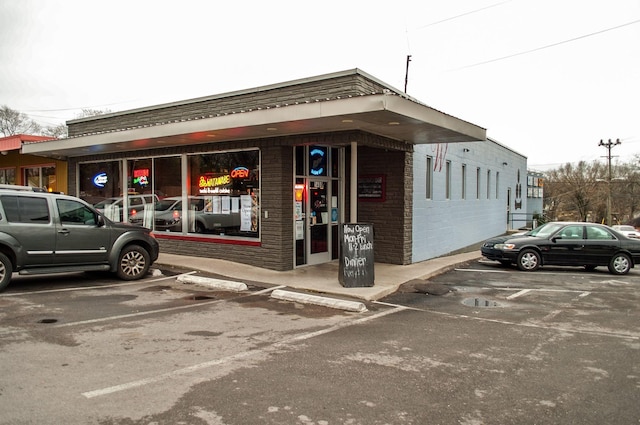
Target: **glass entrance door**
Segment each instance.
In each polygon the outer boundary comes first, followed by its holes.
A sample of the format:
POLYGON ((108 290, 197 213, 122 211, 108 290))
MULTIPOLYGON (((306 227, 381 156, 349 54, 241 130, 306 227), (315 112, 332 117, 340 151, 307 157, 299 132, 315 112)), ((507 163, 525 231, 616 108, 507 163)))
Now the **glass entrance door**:
POLYGON ((295 159, 294 164, 295 175, 294 186, 294 254, 296 267, 327 262, 338 258, 338 225, 341 221, 341 206, 344 202, 341 176, 344 172, 343 148, 313 145, 314 146, 294 146, 295 159))
POLYGON ((330 249, 330 236, 329 232, 331 224, 331 219, 329 215, 329 209, 330 189, 328 181, 309 179, 309 191, 307 211, 311 212, 307 216, 308 235, 309 235, 308 241, 309 245, 307 251, 309 252, 308 259, 308 264, 316 264, 326 262, 331 260, 330 249))

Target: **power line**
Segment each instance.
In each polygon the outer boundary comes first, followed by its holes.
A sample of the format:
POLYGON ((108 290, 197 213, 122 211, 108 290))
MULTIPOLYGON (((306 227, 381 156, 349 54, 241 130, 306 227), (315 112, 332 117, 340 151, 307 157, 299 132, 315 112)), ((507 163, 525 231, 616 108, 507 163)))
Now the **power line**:
POLYGON ((465 16, 485 10, 491 8, 492 8, 509 2, 513 0, 508 0, 497 3, 481 8, 477 9, 457 15, 427 24, 422 26, 415 29, 418 30, 432 26, 449 21, 465 16))
POLYGON ((474 67, 511 58, 514 57, 534 52, 553 47, 575 41, 607 32, 635 24, 640 22, 640 19, 633 21, 623 24, 598 31, 570 39, 554 43, 536 48, 489 60, 453 69, 451 70, 460 70, 474 67))

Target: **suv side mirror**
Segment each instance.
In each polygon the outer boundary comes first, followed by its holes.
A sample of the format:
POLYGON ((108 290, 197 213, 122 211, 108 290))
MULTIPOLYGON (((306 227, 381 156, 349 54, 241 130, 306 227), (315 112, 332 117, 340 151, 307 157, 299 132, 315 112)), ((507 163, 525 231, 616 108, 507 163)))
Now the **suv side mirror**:
POLYGON ((104 218, 101 214, 97 214, 97 227, 103 227, 105 224, 104 218))

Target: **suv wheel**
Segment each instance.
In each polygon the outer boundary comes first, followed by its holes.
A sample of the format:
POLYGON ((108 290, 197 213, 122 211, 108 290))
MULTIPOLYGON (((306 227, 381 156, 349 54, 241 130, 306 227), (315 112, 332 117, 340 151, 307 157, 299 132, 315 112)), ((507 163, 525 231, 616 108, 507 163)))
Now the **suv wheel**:
POLYGON ((117 274, 118 277, 124 280, 133 280, 138 279, 145 275, 148 271, 150 266, 150 257, 148 252, 143 247, 136 245, 131 245, 124 248, 121 253, 118 261, 117 274))
POLYGON ((0 291, 4 290, 8 285, 12 276, 13 268, 12 264, 8 257, 0 252, 0 291))

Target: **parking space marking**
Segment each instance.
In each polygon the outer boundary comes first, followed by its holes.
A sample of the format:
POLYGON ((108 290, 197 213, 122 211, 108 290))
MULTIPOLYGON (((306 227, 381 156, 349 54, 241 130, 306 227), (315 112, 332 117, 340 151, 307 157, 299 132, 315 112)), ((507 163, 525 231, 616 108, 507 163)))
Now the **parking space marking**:
POLYGON ((465 272, 484 273, 510 273, 509 271, 503 270, 498 270, 478 269, 461 269, 457 268, 453 270, 456 271, 465 272))
MULTIPOLYGON (((530 293, 535 292, 541 292, 564 293, 579 293, 578 297, 581 298, 585 297, 591 294, 591 291, 575 290, 552 289, 544 288, 531 288, 529 289, 523 289, 513 294, 506 297, 507 300, 511 300, 530 293)), ((515 290, 510 288, 490 288, 493 289, 505 291, 510 291, 515 290)))
MULTIPOLYGON (((494 319, 451 313, 443 312, 427 309, 423 309, 412 307, 408 307, 397 304, 383 303, 378 303, 400 308, 404 307, 405 310, 417 311, 427 313, 444 316, 452 318, 467 319, 476 321, 493 323, 519 327, 535 328, 545 330, 549 330, 579 334, 602 336, 636 341, 640 340, 640 334, 635 334, 619 332, 613 332, 582 330, 571 328, 565 328, 557 326, 553 326, 528 322, 519 323, 498 319, 494 319)), ((549 314, 557 314, 563 310, 558 310, 549 314)))
POLYGON ((526 294, 533 290, 531 289, 524 289, 506 297, 507 300, 515 299, 516 298, 526 294))
MULTIPOLYGON (((127 314, 106 317, 74 322, 64 323, 51 326, 54 327, 66 327, 80 325, 93 324, 107 321, 124 319, 143 316, 152 314, 176 311, 193 308, 227 301, 225 300, 215 299, 217 300, 206 301, 191 305, 171 307, 127 314)), ((271 288, 267 288, 260 291, 241 295, 241 297, 252 296, 259 295, 277 289, 281 287, 273 287, 271 288)))
POLYGON ((155 376, 113 386, 81 393, 85 397, 89 399, 114 393, 126 390, 140 387, 194 372, 200 370, 232 362, 260 354, 268 354, 274 351, 279 350, 288 345, 332 332, 347 327, 360 324, 377 319, 384 316, 406 310, 407 309, 400 306, 380 312, 373 315, 353 320, 348 320, 317 331, 310 332, 291 337, 285 340, 276 342, 266 347, 258 349, 252 349, 219 359, 212 360, 169 372, 160 374, 155 376))
MULTIPOLYGON (((117 283, 106 285, 98 286, 78 287, 55 289, 28 292, 8 293, 0 293, 0 297, 9 297, 30 295, 51 293, 66 292, 76 291, 93 290, 106 288, 125 287, 159 282, 165 280, 177 278, 178 275, 174 276, 165 276, 149 280, 137 280, 132 282, 122 283, 117 283)), ((197 273, 196 270, 182 274, 187 275, 197 273)))
MULTIPOLYGON (((195 304, 157 309, 133 313, 99 318, 73 322, 61 323, 50 325, 51 328, 63 328, 84 325, 93 325, 93 324, 117 320, 132 318, 161 313, 190 309, 217 303, 224 302, 225 300, 215 299, 217 300, 205 301, 195 304)), ((285 284, 273 287, 266 288, 259 291, 243 294, 242 297, 261 295, 281 288, 286 288, 285 284)), ((22 332, 24 331, 15 329, 14 330, 0 331, 0 336, 6 336, 22 332)), ((164 279, 157 279, 152 282, 156 282, 164 279)), ((34 293, 25 293, 29 295, 34 293)), ((88 288, 80 288, 83 289, 90 289, 88 288)))

